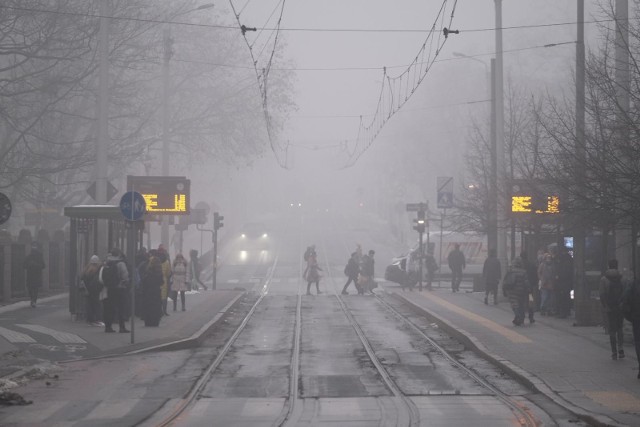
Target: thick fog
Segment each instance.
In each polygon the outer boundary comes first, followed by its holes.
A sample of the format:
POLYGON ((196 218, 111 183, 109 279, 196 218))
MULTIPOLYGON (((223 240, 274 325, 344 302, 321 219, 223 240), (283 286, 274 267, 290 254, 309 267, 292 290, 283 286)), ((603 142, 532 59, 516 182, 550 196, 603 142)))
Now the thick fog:
MULTIPOLYGON (((324 2, 306 1, 287 2, 283 15, 281 57, 275 62, 273 74, 280 68, 293 68, 296 108, 284 122, 278 138, 290 143, 290 170, 281 169, 269 151, 253 166, 230 171, 232 192, 219 193, 222 209, 248 215, 301 202, 344 211, 374 204, 379 205, 427 201, 435 205, 436 176, 454 176, 457 185, 464 179, 464 157, 471 120, 487 121, 489 116, 489 63, 495 52, 495 8, 492 0, 458 1, 451 28, 461 33, 450 35, 435 64, 409 101, 388 121, 370 147, 351 168, 342 169, 338 145, 356 139, 360 115, 371 118, 378 99, 383 67, 388 67, 390 75, 398 74, 414 58, 434 21, 441 3, 412 0, 387 1, 377 0, 345 1, 333 0, 324 2)), ((510 86, 525 93, 573 97, 573 75, 575 67, 576 1, 533 1, 515 0, 503 2, 504 81, 506 92, 510 86)), ((243 15, 244 23, 262 23, 278 2, 272 2, 249 3, 243 15)), ((586 2, 586 21, 590 20, 601 11, 595 2, 586 2)), ((598 35, 599 28, 592 23, 586 27, 586 39, 592 40, 598 35)))

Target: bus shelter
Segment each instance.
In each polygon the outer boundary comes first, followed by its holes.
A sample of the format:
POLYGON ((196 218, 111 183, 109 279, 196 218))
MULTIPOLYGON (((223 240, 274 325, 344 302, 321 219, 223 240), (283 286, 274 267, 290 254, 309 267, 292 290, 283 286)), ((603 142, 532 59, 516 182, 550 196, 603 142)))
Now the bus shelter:
POLYGON ((79 278, 92 255, 99 255, 103 260, 107 254, 99 253, 99 248, 120 248, 126 256, 128 265, 133 267, 135 254, 141 247, 144 228, 144 221, 126 221, 117 205, 79 205, 64 208, 64 215, 70 219, 69 276, 69 311, 76 319, 84 318, 86 298, 79 290, 79 278), (101 221, 107 225, 100 226, 101 221))

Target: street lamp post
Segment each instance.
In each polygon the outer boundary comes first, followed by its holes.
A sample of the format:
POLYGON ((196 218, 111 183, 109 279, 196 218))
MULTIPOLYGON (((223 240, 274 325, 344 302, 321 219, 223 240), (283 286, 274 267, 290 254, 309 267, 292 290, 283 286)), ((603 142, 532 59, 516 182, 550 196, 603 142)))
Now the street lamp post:
POLYGON ((490 61, 490 71, 486 62, 459 52, 453 52, 454 56, 461 58, 469 59, 480 63, 484 66, 488 77, 487 91, 491 102, 490 127, 491 155, 491 170, 489 194, 490 206, 491 207, 488 213, 487 240, 489 249, 497 249, 498 243, 498 199, 497 146, 496 116, 495 77, 496 66, 494 57, 490 61))
MULTIPOLYGON (((170 159, 169 122, 170 70, 170 60, 173 55, 173 42, 170 27, 163 28, 163 50, 164 48, 162 75, 162 147, 161 174, 164 176, 170 176, 170 166, 169 159, 170 159)), ((161 220, 161 242, 165 247, 169 247, 169 220, 168 216, 164 215, 161 220)), ((213 8, 215 4, 204 4, 192 10, 187 11, 182 14, 213 8)))

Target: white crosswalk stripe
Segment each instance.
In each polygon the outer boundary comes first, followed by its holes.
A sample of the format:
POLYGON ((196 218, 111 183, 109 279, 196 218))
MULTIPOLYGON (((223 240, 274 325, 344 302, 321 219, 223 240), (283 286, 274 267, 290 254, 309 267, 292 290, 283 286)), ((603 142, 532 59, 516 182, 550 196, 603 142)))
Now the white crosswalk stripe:
POLYGON ((8 341, 12 343, 37 343, 34 339, 28 335, 24 334, 1 327, 0 328, 0 335, 8 341))
POLYGON ((82 344, 87 342, 77 335, 69 333, 59 331, 42 326, 39 325, 23 324, 16 325, 33 331, 52 336, 55 339, 61 343, 68 344, 82 344))

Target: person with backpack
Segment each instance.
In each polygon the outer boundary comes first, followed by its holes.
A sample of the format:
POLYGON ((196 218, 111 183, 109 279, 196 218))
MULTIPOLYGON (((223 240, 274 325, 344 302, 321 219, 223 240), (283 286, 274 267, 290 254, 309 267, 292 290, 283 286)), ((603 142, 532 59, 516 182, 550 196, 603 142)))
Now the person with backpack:
POLYGON ((347 289, 349 285, 353 282, 355 287, 357 280, 360 269, 357 257, 357 252, 353 252, 350 257, 344 270, 344 274, 348 277, 348 279, 342 290, 341 295, 348 295, 347 289))
POLYGON ((512 322, 515 326, 520 326, 524 323, 525 313, 527 306, 529 291, 529 286, 527 273, 524 267, 524 263, 520 257, 516 257, 511 267, 507 272, 503 280, 503 295, 508 298, 513 312, 515 316, 512 322))
POLYGON ((623 302, 624 285, 622 276, 618 270, 618 262, 615 258, 608 261, 608 268, 601 278, 599 286, 600 300, 608 319, 610 344, 612 353, 611 358, 614 360, 625 358, 625 354, 623 348, 623 316, 621 303, 623 302))
POLYGON ((24 260, 24 268, 26 272, 26 286, 29 294, 31 307, 35 309, 37 301, 39 288, 42 286, 43 276, 43 271, 45 268, 45 264, 42 252, 41 252, 37 243, 33 242, 31 245, 31 250, 24 260))
POLYGON ((103 301, 103 308, 105 328, 105 333, 111 333, 115 332, 112 327, 113 321, 117 318, 119 325, 119 333, 130 333, 125 324, 127 316, 127 296, 130 283, 128 268, 124 260, 124 256, 121 250, 117 248, 113 248, 108 254, 99 274, 100 281, 104 286, 106 290, 106 297, 103 301))
POLYGON ((101 260, 97 255, 93 255, 84 269, 80 278, 80 287, 86 289, 86 321, 92 326, 104 326, 104 324, 101 320, 101 314, 99 296, 103 286, 99 280, 99 274, 101 266, 101 260))
POLYGON ((640 285, 636 279, 627 286, 623 294, 621 307, 624 318, 631 322, 632 326, 636 355, 638 362, 638 371, 637 378, 640 379, 640 285))

